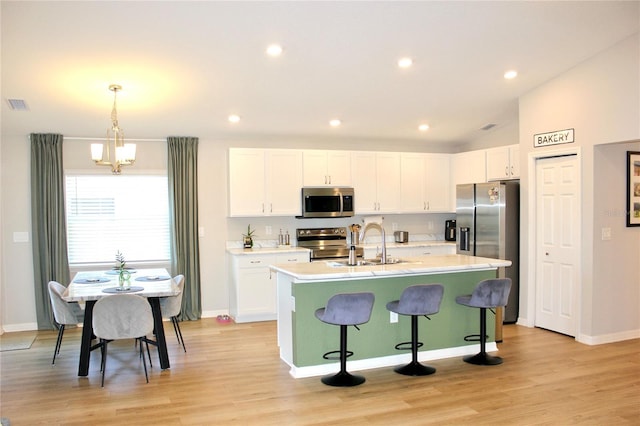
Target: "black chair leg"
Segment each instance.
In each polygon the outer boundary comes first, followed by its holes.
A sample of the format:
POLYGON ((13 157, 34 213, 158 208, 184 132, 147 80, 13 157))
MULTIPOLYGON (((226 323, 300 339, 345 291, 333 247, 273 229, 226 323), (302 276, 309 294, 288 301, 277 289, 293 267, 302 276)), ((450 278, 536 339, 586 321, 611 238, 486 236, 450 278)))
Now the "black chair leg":
POLYGON ((186 349, 184 341, 179 324, 178 320, 176 316, 173 317, 171 317, 171 321, 172 321, 175 333, 179 343, 183 346, 183 349, 186 354, 186 349))
MULTIPOLYGON (((146 382, 149 383, 147 368, 146 364, 146 360, 144 356, 143 350, 142 343, 143 338, 140 338, 140 357, 142 358, 144 370, 145 374, 146 382)), ((147 344, 145 339, 145 341, 147 349, 147 353, 149 354, 148 342, 147 344)))
POLYGON ((340 387, 348 387, 360 385, 365 382, 365 378, 362 376, 349 374, 346 370, 347 352, 347 325, 340 325, 340 370, 336 375, 323 377, 321 380, 325 385, 340 387))
POLYGON ((101 370, 102 374, 101 381, 101 387, 104 387, 104 380, 106 367, 107 351, 107 345, 108 341, 104 339, 101 339, 102 344, 101 351, 102 356, 101 359, 101 370))
POLYGON ((65 325, 61 324, 60 326, 59 324, 59 329, 55 348, 52 362, 52 366, 55 362, 56 357, 59 353, 63 336, 65 328, 65 325))
POLYGON ((503 361, 501 357, 488 355, 486 351, 486 308, 480 308, 480 351, 478 354, 464 357, 463 360, 468 363, 478 365, 500 365, 503 361))
POLYGON ((423 365, 424 364, 419 363, 417 359, 418 349, 421 345, 418 339, 418 315, 411 315, 411 324, 412 338, 411 343, 412 357, 412 361, 407 365, 395 368, 394 371, 397 373, 410 376, 423 376, 435 373, 436 369, 432 367, 423 365))

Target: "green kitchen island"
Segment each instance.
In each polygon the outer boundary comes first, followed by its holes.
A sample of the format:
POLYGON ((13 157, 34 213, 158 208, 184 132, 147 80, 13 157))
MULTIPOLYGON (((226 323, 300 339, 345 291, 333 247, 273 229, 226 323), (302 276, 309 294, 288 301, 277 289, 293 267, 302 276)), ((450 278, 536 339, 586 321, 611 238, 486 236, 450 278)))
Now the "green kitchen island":
MULTIPOLYGON (((355 352, 348 360, 348 370, 353 371, 399 365, 411 361, 411 352, 395 350, 395 344, 411 340, 410 317, 392 315, 386 308, 387 302, 398 299, 403 290, 410 285, 439 283, 444 286, 444 295, 439 313, 430 316, 431 320, 420 319, 419 340, 424 343, 418 354, 421 361, 468 355, 479 352, 479 343, 465 341, 464 336, 479 333, 479 310, 459 305, 455 302, 456 296, 471 293, 476 284, 483 279, 495 278, 498 268, 510 266, 512 261, 460 255, 432 255, 402 259, 402 263, 379 265, 348 266, 334 261, 271 265, 271 270, 277 280, 277 333, 281 359, 291 367, 290 374, 295 378, 309 377, 333 373, 339 369, 339 361, 323 359, 322 354, 339 348, 339 327, 323 323, 315 317, 315 311, 324 306, 331 296, 338 293, 371 292, 376 296, 370 321, 360 326, 360 331, 350 326, 348 332, 348 350, 355 352)), ((495 336, 495 320, 487 319, 487 352, 496 351, 495 336)))

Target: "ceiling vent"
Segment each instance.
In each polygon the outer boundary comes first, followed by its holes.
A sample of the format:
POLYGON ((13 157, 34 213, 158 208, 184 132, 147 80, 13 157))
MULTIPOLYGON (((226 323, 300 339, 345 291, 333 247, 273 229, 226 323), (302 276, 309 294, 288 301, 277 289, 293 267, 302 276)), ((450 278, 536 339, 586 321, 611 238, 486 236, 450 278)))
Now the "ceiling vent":
POLYGON ((494 123, 489 123, 479 129, 482 130, 486 131, 496 126, 496 124, 494 123))
POLYGON ((12 110, 17 111, 28 111, 28 107, 25 101, 21 99, 8 99, 8 102, 12 110))

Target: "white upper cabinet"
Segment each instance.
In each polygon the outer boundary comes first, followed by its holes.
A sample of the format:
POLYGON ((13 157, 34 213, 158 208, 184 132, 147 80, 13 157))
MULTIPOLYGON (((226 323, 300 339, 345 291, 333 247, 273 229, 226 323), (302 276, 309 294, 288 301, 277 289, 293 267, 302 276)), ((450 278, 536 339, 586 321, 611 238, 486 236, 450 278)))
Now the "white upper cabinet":
POLYGON ((451 211, 450 200, 451 189, 450 184, 450 156, 446 154, 401 153, 401 212, 406 213, 445 212, 451 211))
POLYGON ((486 182, 486 150, 477 150, 465 152, 455 154, 451 156, 451 186, 450 198, 451 210, 455 212, 456 194, 456 186, 460 184, 477 183, 486 182))
POLYGON ((303 180, 304 186, 352 186, 351 173, 351 153, 347 151, 304 150, 303 153, 303 180))
POLYGON ((450 197, 451 192, 450 169, 450 154, 426 154, 425 159, 425 191, 426 211, 431 212, 448 212, 452 211, 450 197))
POLYGON ((455 191, 455 186, 459 184, 476 183, 486 182, 486 155, 485 150, 477 150, 475 151, 471 151, 459 153, 452 156, 451 175, 452 183, 455 191))
POLYGON ((425 155, 420 153, 401 153, 401 211, 407 213, 423 212, 426 211, 425 189, 426 184, 425 171, 425 155))
POLYGON ((400 213, 400 154, 392 152, 352 152, 352 174, 355 193, 354 201, 356 214, 379 213, 400 213))
POLYGON ((487 177, 487 181, 514 179, 518 179, 520 176, 519 151, 519 145, 513 145, 505 147, 493 148, 486 150, 487 177))
POLYGON ((295 150, 271 150, 240 148, 230 148, 229 153, 229 216, 301 215, 302 160, 302 152, 295 150))

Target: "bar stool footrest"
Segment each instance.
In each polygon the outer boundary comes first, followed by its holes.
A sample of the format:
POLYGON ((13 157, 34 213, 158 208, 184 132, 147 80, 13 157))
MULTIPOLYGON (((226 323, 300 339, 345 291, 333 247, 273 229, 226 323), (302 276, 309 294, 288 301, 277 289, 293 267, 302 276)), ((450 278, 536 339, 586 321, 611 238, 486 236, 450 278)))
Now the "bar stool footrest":
MULTIPOLYGON (((396 350, 412 350, 412 341, 407 341, 409 342, 404 342, 398 343, 395 347, 396 350)), ((417 348, 421 348, 423 345, 423 343, 421 342, 417 342, 417 348)))
MULTIPOLYGON (((481 335, 479 334, 472 334, 464 337, 464 341, 471 342, 478 342, 482 341, 481 339, 481 335)), ((490 337, 487 335, 486 334, 485 339, 487 339, 490 337)))
MULTIPOLYGON (((326 353, 322 355, 323 359, 330 360, 340 360, 340 350, 335 350, 326 353), (336 357, 335 353, 336 354, 338 355, 336 357)), ((354 352, 350 351, 346 351, 346 358, 352 357, 353 353, 354 352)))

